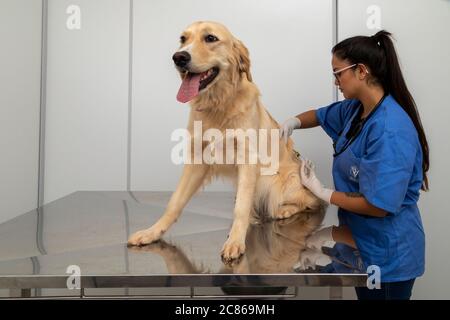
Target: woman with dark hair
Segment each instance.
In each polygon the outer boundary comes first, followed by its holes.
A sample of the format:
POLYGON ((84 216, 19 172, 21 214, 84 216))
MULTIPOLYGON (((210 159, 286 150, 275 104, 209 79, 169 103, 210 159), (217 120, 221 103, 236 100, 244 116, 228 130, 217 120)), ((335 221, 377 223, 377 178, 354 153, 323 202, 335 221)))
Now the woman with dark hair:
POLYGON ((303 185, 320 198, 339 207, 338 211, 339 225, 322 229, 307 239, 307 247, 319 249, 331 241, 337 250, 343 252, 351 247, 359 258, 361 270, 366 270, 370 266, 378 266, 381 273, 381 289, 356 288, 358 299, 410 299, 415 279, 424 273, 425 237, 417 203, 421 189, 428 190, 429 149, 427 141, 415 103, 405 83, 390 33, 383 30, 370 37, 358 36, 344 40, 332 48, 332 66, 336 84, 346 99, 318 109, 305 112, 287 120, 281 128, 281 134, 286 140, 294 129, 315 127, 320 125, 332 139, 334 148, 333 175, 335 190, 324 188, 316 176, 310 161, 303 160, 300 172, 303 185))

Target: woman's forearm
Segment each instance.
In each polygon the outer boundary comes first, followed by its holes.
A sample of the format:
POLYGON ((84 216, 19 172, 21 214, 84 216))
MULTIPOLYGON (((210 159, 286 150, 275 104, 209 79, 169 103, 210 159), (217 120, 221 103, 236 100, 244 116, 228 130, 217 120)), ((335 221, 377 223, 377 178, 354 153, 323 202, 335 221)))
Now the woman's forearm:
POLYGON ((301 122, 301 128, 311 128, 315 127, 319 125, 319 123, 316 116, 316 110, 310 110, 296 116, 301 122))
POLYGON ((331 196, 330 202, 332 204, 349 211, 360 214, 365 215, 377 217, 384 217, 387 215, 386 211, 378 208, 369 203, 361 193, 354 193, 334 191, 331 196))
POLYGON ((353 248, 357 249, 356 243, 355 242, 352 236, 352 234, 349 227, 347 226, 333 226, 332 233, 333 240, 338 243, 346 244, 347 245, 353 248))

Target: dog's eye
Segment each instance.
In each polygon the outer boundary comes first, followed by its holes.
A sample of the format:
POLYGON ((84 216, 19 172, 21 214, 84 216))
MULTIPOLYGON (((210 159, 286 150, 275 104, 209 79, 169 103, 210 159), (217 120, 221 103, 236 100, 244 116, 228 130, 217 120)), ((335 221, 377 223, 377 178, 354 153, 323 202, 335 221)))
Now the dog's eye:
POLYGON ((184 42, 185 44, 186 38, 185 36, 181 36, 180 38, 180 42, 183 44, 184 42))
POLYGON ((213 35, 208 35, 205 37, 205 41, 208 42, 215 42, 219 40, 218 38, 213 35))

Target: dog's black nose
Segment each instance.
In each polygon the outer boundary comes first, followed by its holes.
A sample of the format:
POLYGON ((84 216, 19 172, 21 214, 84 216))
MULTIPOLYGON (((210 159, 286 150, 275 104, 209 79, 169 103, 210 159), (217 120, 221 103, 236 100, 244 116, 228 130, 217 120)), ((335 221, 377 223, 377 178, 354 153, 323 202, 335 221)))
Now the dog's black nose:
POLYGON ((184 67, 190 62, 191 58, 190 54, 189 53, 185 51, 180 51, 182 52, 176 52, 173 56, 172 58, 175 64, 179 67, 184 67))

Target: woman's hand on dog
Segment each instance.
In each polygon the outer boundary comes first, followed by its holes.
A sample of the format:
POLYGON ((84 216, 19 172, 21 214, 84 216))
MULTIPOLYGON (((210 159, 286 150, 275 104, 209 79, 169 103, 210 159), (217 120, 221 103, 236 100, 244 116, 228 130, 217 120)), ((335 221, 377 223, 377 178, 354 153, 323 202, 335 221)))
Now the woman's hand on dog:
POLYGON ((284 139, 285 143, 287 143, 289 136, 291 136, 294 129, 298 129, 301 127, 301 123, 300 119, 296 117, 291 117, 293 118, 290 118, 284 122, 280 129, 280 138, 284 139))

